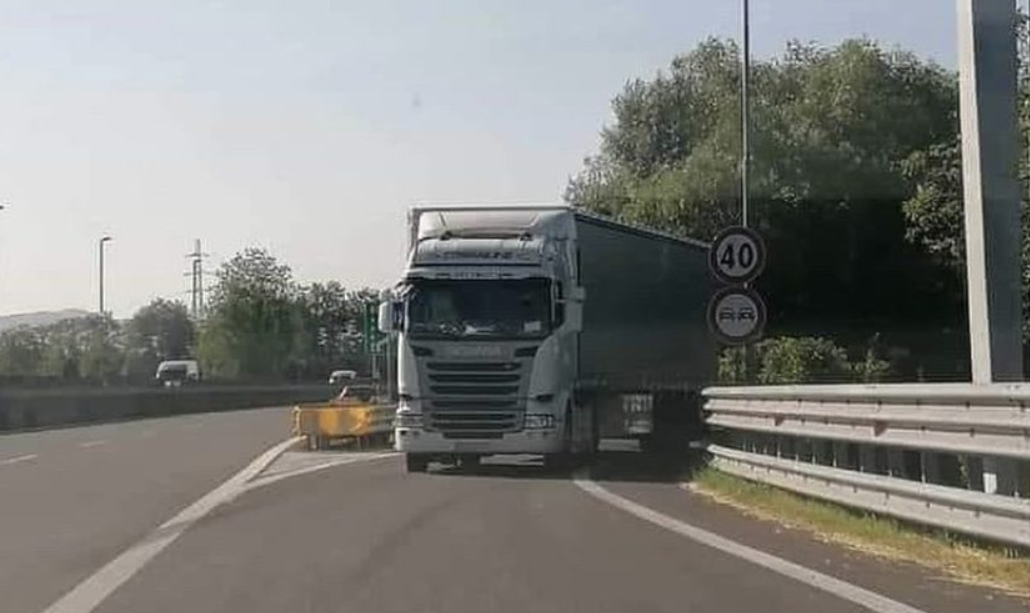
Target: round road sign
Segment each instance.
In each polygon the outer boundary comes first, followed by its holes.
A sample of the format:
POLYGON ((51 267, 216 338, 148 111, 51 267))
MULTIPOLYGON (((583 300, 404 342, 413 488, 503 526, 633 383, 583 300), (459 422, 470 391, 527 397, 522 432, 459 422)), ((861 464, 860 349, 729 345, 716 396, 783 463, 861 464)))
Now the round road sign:
POLYGON ((760 274, 765 265, 766 253, 764 244, 758 234, 748 228, 740 227, 729 227, 719 233, 713 241, 709 253, 709 265, 714 275, 720 280, 729 284, 742 284, 750 282, 760 274))
POLYGON ((726 288, 716 293, 708 305, 708 319, 711 330, 722 343, 733 345, 744 344, 755 340, 761 336, 766 320, 766 307, 760 296, 752 290, 740 288, 726 288))

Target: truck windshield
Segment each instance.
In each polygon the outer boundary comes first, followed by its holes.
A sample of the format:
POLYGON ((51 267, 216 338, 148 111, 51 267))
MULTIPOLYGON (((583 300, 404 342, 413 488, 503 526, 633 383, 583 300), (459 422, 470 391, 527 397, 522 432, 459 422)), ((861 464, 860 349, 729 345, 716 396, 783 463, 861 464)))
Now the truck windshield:
POLYGON ((527 279, 523 280, 451 281, 421 281, 416 283, 409 299, 408 318, 408 331, 413 337, 454 336, 535 338, 547 335, 551 328, 549 279, 527 279))

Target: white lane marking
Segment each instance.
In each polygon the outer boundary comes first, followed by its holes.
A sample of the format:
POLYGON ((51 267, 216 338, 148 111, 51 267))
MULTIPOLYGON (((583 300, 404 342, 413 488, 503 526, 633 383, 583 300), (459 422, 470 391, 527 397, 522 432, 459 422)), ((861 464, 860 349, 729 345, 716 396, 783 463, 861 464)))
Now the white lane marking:
POLYGON ((8 459, 0 460, 0 465, 12 465, 33 460, 39 457, 38 454, 26 454, 24 455, 18 456, 8 459))
POLYGON ((320 471, 331 467, 355 463, 367 462, 389 458, 398 456, 397 452, 384 452, 386 453, 366 454, 358 456, 350 456, 336 459, 310 466, 297 468, 286 472, 273 474, 265 477, 260 476, 247 484, 246 490, 248 491, 270 485, 284 479, 320 471))
POLYGON ((201 429, 204 425, 201 423, 187 423, 182 426, 182 429, 187 430, 201 429))
POLYGON ((926 613, 918 609, 844 581, 744 545, 663 514, 613 493, 591 480, 582 472, 575 476, 574 483, 581 489, 596 498, 630 514, 689 539, 760 566, 878 613, 926 613))
POLYGON ((220 505, 230 502, 244 492, 247 482, 259 474, 281 454, 301 439, 297 437, 289 439, 269 449, 232 477, 163 524, 151 534, 119 555, 48 607, 43 613, 89 613, 195 523, 220 505))
POLYGON ((84 442, 79 444, 79 447, 85 449, 105 445, 109 442, 106 440, 95 440, 91 441, 84 442))

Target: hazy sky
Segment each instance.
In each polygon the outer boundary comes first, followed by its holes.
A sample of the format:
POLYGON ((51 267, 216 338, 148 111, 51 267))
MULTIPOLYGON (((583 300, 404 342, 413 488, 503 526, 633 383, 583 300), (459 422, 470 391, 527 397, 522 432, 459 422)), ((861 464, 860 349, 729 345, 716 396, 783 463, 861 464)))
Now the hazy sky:
MULTIPOLYGON (((299 281, 338 279, 349 287, 392 284, 401 272, 406 208, 416 203, 558 203, 568 177, 597 146, 599 128, 609 119, 609 102, 628 78, 649 76, 708 35, 736 36, 739 18, 736 0, 530 0, 378 1, 0 0, 0 201, 10 204, 0 215, 0 313, 75 307, 96 309, 96 240, 106 232, 115 238, 108 248, 108 306, 123 317, 155 296, 185 299, 185 254, 196 237, 212 255, 209 268, 246 246, 264 246, 292 266, 299 281)), ((757 55, 775 54, 792 38, 831 44, 845 37, 865 35, 954 65, 954 0, 753 0, 753 44, 757 55)))

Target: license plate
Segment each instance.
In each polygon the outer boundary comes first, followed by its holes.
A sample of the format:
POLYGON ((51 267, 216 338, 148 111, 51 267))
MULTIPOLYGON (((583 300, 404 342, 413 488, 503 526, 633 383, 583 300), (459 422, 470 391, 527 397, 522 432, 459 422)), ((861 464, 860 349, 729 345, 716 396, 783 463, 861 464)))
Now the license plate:
POLYGON ((482 452, 488 450, 488 444, 479 442, 455 442, 454 449, 457 452, 482 452))

